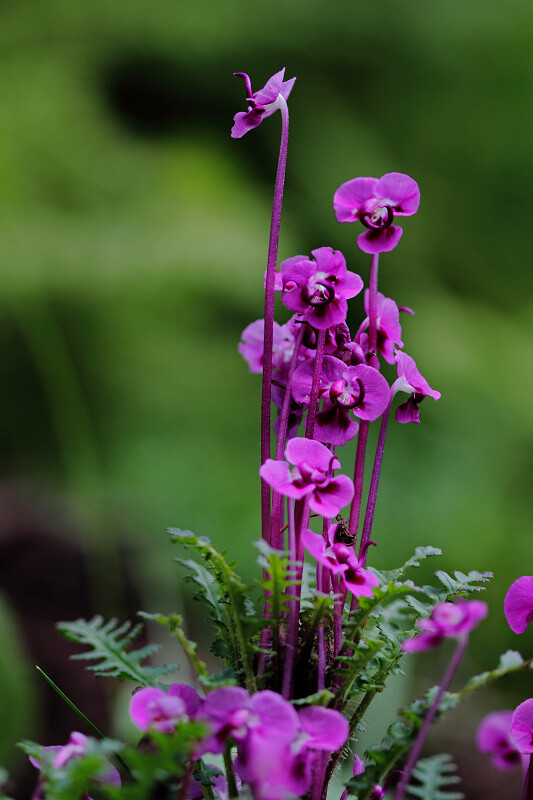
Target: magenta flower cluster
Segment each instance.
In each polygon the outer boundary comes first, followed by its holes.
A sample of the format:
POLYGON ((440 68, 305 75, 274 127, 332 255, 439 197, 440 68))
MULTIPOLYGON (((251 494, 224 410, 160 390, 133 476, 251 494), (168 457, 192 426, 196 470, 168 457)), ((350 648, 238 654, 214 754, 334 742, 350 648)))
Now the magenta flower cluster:
POLYGON ((153 687, 144 688, 135 693, 130 704, 130 713, 133 721, 143 732, 172 733, 180 723, 193 719, 205 726, 206 735, 198 744, 196 756, 223 753, 227 746, 236 743, 237 751, 234 768, 241 781, 249 785, 254 797, 260 800, 284 800, 289 797, 302 796, 310 788, 314 765, 325 754, 330 754, 343 746, 348 738, 349 730, 347 720, 337 711, 319 706, 308 706, 297 712, 294 707, 277 693, 267 690, 250 695, 244 689, 234 686, 223 687, 210 692, 204 700, 190 687, 184 684, 173 684, 166 689, 153 687))

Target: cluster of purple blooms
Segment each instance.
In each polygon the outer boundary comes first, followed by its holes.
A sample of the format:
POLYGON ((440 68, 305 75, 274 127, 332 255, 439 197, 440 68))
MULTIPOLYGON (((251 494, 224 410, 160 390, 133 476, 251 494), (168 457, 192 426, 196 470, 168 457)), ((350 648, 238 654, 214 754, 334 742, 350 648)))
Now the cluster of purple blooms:
MULTIPOLYGON (((244 329, 239 349, 251 372, 262 374, 261 435, 261 518, 263 539, 273 551, 288 555, 291 578, 283 608, 283 624, 273 651, 272 630, 265 624, 254 668, 263 688, 228 685, 213 688, 203 697, 190 685, 150 686, 135 691, 130 702, 130 717, 151 747, 158 737, 174 736, 190 722, 201 726, 176 798, 197 800, 203 796, 220 800, 238 797, 241 790, 255 800, 326 799, 329 780, 351 735, 358 728, 341 713, 347 697, 334 694, 343 684, 346 657, 356 648, 357 641, 343 642, 343 623, 380 589, 379 575, 367 565, 386 434, 392 407, 398 392, 408 396, 395 409, 395 421, 420 423, 420 405, 425 397, 439 398, 404 347, 400 314, 415 314, 378 290, 379 256, 393 251, 404 234, 396 218, 416 214, 421 199, 417 183, 407 175, 391 171, 380 178, 360 177, 343 182, 334 194, 333 207, 337 222, 360 222, 366 229, 357 236, 358 249, 371 256, 368 289, 359 275, 348 269, 343 254, 329 245, 276 262, 288 136, 288 101, 295 79, 285 81, 283 69, 271 77, 262 89, 253 93, 249 76, 235 73, 244 80, 248 110, 235 114, 232 136, 239 139, 276 111, 281 111, 282 130, 265 285, 265 316, 244 329), (317 623, 312 644, 302 664, 301 594, 304 557, 307 553, 316 575, 316 594, 332 601, 332 624, 317 623), (209 756, 224 756, 226 778, 214 765, 210 791, 193 777, 193 766, 209 756), (369 426, 380 420, 365 510, 362 515, 369 426), (336 472, 341 466, 337 449, 356 439, 353 478, 336 472), (349 302, 361 294, 365 314, 354 335, 347 325, 349 302), (291 315, 282 325, 274 320, 275 292, 291 315), (271 404, 277 408, 275 453, 271 452, 271 404), (313 531, 311 517, 321 518, 320 531, 313 531)), ((386 773, 364 796, 373 800, 386 797, 394 777, 398 775, 393 800, 402 800, 429 729, 468 644, 469 634, 489 612, 485 602, 460 598, 435 604, 429 615, 418 620, 415 636, 402 638, 398 655, 432 649, 448 638, 457 640, 457 649, 417 735, 403 770, 386 773)), ((533 752, 533 702, 530 698, 513 711, 493 712, 478 728, 477 744, 501 770, 522 764, 529 784, 529 757, 533 752)), ((505 613, 512 631, 523 634, 533 617, 533 577, 522 576, 510 587, 505 600, 505 613)), ((43 748, 41 761, 31 760, 38 769, 60 768, 87 754, 90 739, 75 731, 65 746, 43 748)), ((120 787, 119 773, 107 762, 95 782, 120 787)), ((352 775, 363 776, 368 767, 356 754, 352 775)), ((41 776, 32 800, 45 798, 45 778, 41 776)), ((265 592, 265 618, 272 615, 269 591, 265 592)))

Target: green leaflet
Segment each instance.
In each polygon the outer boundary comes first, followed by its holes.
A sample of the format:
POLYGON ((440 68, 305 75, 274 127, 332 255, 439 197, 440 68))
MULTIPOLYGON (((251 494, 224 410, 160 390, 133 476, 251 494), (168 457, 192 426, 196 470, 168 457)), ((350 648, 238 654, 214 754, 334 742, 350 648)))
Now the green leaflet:
POLYGON ((160 649, 160 645, 151 645, 128 651, 126 649, 141 631, 142 625, 132 626, 132 622, 126 622, 119 626, 115 618, 104 624, 103 618, 98 615, 88 621, 81 619, 71 622, 58 622, 56 628, 69 640, 90 647, 90 651, 70 656, 75 660, 89 660, 99 662, 86 667, 100 677, 113 677, 123 680, 130 680, 144 686, 155 685, 161 676, 174 672, 179 668, 175 663, 158 666, 145 666, 140 663, 160 649))
POLYGON ((456 766, 449 754, 440 754, 431 757, 419 760, 414 768, 412 777, 418 782, 414 785, 410 784, 407 788, 407 795, 422 800, 465 800, 462 792, 449 790, 450 786, 455 786, 460 783, 460 779, 456 772, 456 766))
POLYGON ((249 588, 241 580, 234 569, 234 563, 226 560, 225 554, 218 551, 207 537, 199 537, 191 532, 178 529, 169 529, 172 541, 196 552, 203 560, 205 567, 216 587, 219 597, 214 594, 212 584, 196 564, 190 579, 199 587, 198 594, 206 600, 213 609, 213 617, 218 624, 222 640, 227 645, 227 658, 228 666, 233 668, 237 675, 243 674, 246 687, 250 692, 255 691, 256 685, 252 664, 257 648, 252 639, 264 626, 264 621, 256 615, 254 607, 248 597, 249 588))

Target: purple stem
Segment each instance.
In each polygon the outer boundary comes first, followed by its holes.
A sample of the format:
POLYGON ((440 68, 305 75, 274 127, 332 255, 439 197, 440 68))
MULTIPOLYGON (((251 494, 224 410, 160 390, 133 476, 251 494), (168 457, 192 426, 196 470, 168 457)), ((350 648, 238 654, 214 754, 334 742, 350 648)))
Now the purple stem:
POLYGON ((354 536, 354 547, 357 536, 359 525, 363 486, 365 460, 367 444, 369 424, 367 421, 361 421, 359 428, 354 471, 354 497, 351 504, 349 521, 348 526, 350 536, 354 536))
MULTIPOLYGON (((377 355, 377 302, 378 280, 379 254, 373 254, 371 257, 371 262, 369 284, 369 350, 372 355, 377 355)), ((368 362, 372 365, 371 361, 368 362)))
POLYGON ((426 738, 437 713, 442 697, 447 690, 458 668, 468 644, 469 638, 467 634, 459 639, 457 647, 444 676, 436 696, 424 719, 423 723, 411 750, 401 778, 397 786, 394 796, 394 800, 402 800, 413 770, 419 757, 426 738))
MULTIPOLYGON (((280 424, 275 459, 279 461, 283 460, 287 434, 291 396, 292 377, 297 364, 302 341, 305 331, 306 323, 302 323, 299 328, 290 362, 286 380, 286 387, 280 419, 280 424)), ((282 506, 282 495, 273 491, 272 504, 272 513, 270 527, 270 545, 278 549, 283 549, 283 543, 280 539, 280 522, 282 506)))
MULTIPOLYGON (((292 681, 298 635, 299 611, 300 601, 297 599, 290 601, 284 671, 282 689, 282 694, 285 699, 290 699, 292 691, 292 681)), ((290 566, 295 572, 299 573, 297 561, 297 541, 295 521, 295 501, 289 498, 288 503, 288 538, 289 562, 290 566)))
MULTIPOLYGON (((317 686, 317 691, 322 691, 325 687, 326 655, 324 633, 324 626, 321 624, 318 629, 317 636, 318 673, 317 686)), ((326 568, 323 564, 317 563, 317 588, 318 592, 325 592, 324 583, 326 568)), ((324 519, 324 529, 326 524, 324 519)))
POLYGON ((371 479, 367 504, 363 526, 359 551, 359 559, 364 567, 366 562, 376 503, 379 482, 387 428, 393 397, 391 392, 391 398, 382 418, 371 479))
MULTIPOLYGON (((264 322, 264 341, 261 410, 261 465, 270 457, 271 413, 271 404, 273 333, 275 289, 274 289, 282 205, 288 142, 289 124, 289 116, 286 102, 281 93, 278 97, 282 119, 280 147, 274 193, 267 262, 264 322)), ((262 537, 268 541, 270 525, 270 488, 266 482, 261 479, 261 509, 262 537)))
POLYGON ((529 764, 527 769, 525 773, 522 787, 521 800, 533 800, 533 778, 532 761, 530 756, 529 764))
POLYGON ((314 429, 318 404, 318 397, 324 352, 325 342, 326 330, 318 330, 317 347, 314 368, 308 413, 306 422, 305 437, 309 439, 313 439, 314 429))

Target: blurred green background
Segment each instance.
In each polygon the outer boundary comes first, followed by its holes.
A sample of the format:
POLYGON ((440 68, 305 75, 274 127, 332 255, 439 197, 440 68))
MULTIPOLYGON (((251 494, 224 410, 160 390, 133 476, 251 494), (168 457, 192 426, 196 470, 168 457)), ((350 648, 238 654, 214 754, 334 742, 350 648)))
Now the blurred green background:
MULTIPOLYGON (((355 227, 335 223, 331 196, 341 181, 398 170, 415 176, 423 195, 419 213, 404 224, 404 237, 396 252, 381 259, 380 290, 418 312, 404 321, 404 343, 442 400, 423 403, 421 425, 391 427, 374 530, 374 565, 392 568, 419 544, 438 544, 446 552, 439 568, 493 570, 496 578, 486 594, 493 611, 475 637, 468 666, 479 672, 495 662, 500 651, 513 646, 531 654, 532 633, 518 641, 505 624, 501 602, 511 580, 529 571, 533 552, 533 354, 533 273, 530 268, 533 167, 533 9, 530 0, 383 0, 376 2, 308 0, 213 0, 110 3, 102 0, 3 0, 0 6, 0 365, 1 371, 0 604, 0 704, 8 710, 0 730, 0 763, 14 760, 13 739, 43 737, 43 688, 31 672, 35 653, 58 651, 51 621, 100 610, 122 616, 138 609, 188 608, 190 634, 204 634, 163 531, 170 524, 208 535, 240 559, 246 579, 253 578, 253 541, 258 535, 258 377, 249 375, 235 348, 243 327, 262 315, 262 285, 279 130, 278 115, 238 142, 229 138, 233 114, 245 108, 243 86, 231 72, 247 70, 256 89, 281 66, 298 78, 290 100, 291 128, 280 258, 329 244, 343 251, 351 268, 367 279, 368 259, 355 248, 355 227), (41 640, 30 633, 40 623, 41 640)), ((473 750, 472 732, 484 712, 516 704, 533 693, 527 676, 483 696, 435 734, 436 747, 473 750)), ((466 769, 470 798, 487 772, 481 797, 502 797, 495 771, 473 753, 466 769)), ((396 700, 405 701, 442 671, 445 655, 415 659, 420 673, 396 700)), ((76 697, 78 665, 66 667, 64 688, 76 697)), ((361 309, 356 300, 352 317, 357 325, 361 309)), ((344 469, 353 469, 349 447, 344 469)))

